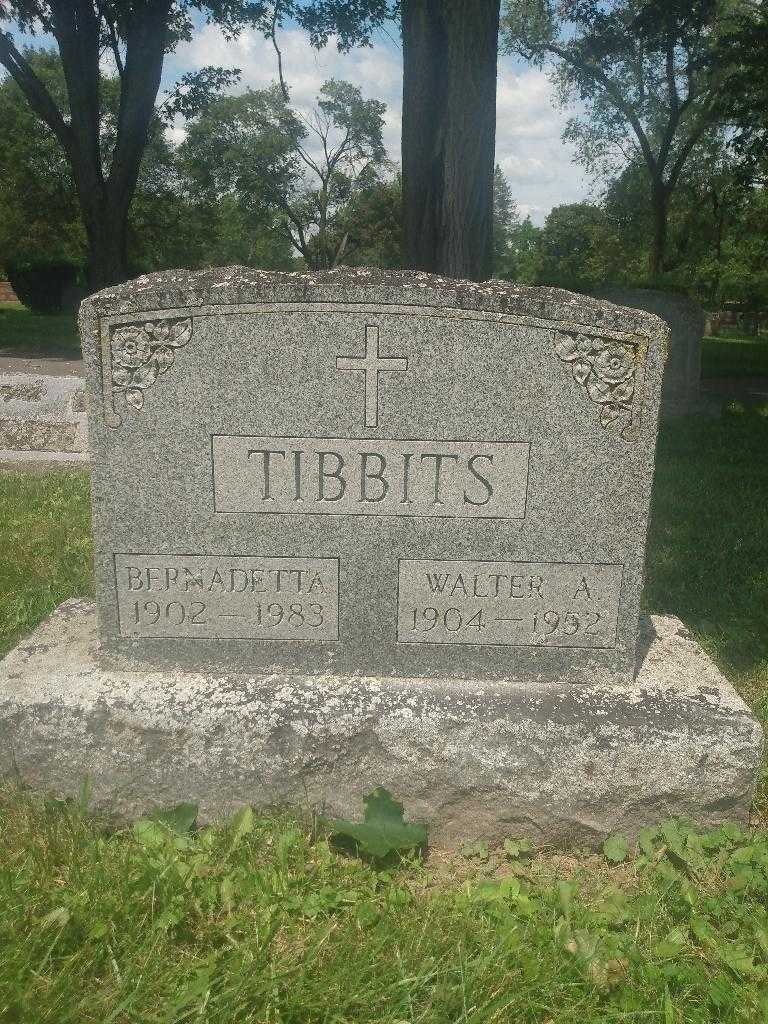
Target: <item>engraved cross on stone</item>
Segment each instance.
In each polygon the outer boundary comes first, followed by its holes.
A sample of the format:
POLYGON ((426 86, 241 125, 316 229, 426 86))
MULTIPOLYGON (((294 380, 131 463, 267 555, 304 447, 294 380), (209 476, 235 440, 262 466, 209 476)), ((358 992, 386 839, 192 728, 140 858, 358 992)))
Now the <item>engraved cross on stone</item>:
POLYGON ((378 399, 379 395, 378 374, 382 372, 405 371, 408 367, 408 359, 404 357, 380 357, 379 352, 379 327, 368 325, 366 329, 366 351, 364 357, 337 357, 336 364, 338 370, 365 372, 365 426, 374 427, 378 425, 378 399))

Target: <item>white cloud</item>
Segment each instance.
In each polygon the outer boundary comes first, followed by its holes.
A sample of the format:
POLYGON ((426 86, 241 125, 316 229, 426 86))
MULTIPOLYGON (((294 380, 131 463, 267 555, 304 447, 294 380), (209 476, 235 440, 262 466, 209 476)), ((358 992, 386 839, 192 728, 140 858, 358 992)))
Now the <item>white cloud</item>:
MULTIPOLYGON (((499 64, 496 158, 507 176, 520 209, 541 224, 552 206, 583 200, 588 196, 588 183, 579 167, 572 163, 572 150, 560 140, 567 115, 555 106, 553 89, 544 72, 518 64, 508 57, 502 57, 499 64)), ((366 98, 378 98, 387 104, 384 139, 390 159, 400 161, 402 73, 402 56, 398 46, 385 38, 373 48, 356 48, 348 54, 340 54, 332 43, 319 53, 309 46, 306 35, 297 28, 283 30, 279 37, 285 75, 293 101, 305 114, 311 109, 322 83, 330 77, 342 78, 357 84, 366 98)), ((254 32, 244 32, 238 39, 228 42, 217 27, 208 25, 195 34, 191 42, 180 47, 169 64, 170 76, 209 64, 242 69, 241 85, 261 89, 277 79, 277 61, 271 42, 254 32)))
POLYGON ((572 150, 560 139, 568 115, 555 106, 553 87, 542 70, 516 67, 510 59, 500 60, 497 100, 497 140, 496 157, 508 179, 521 211, 540 224, 553 206, 586 199, 588 191, 588 183, 581 169, 572 162, 572 150))
MULTIPOLYGON (((390 159, 399 160, 400 151, 402 74, 401 56, 395 47, 382 45, 371 48, 357 48, 348 54, 339 54, 332 40, 324 50, 318 52, 310 47, 306 34, 297 28, 282 31, 278 38, 282 55, 284 75, 290 90, 292 101, 304 115, 310 113, 323 82, 331 78, 345 79, 358 86, 366 99, 378 99, 386 103, 384 141, 390 159)), ((177 52, 174 60, 175 70, 183 72, 207 65, 241 68, 242 75, 239 87, 264 88, 278 79, 277 58, 271 42, 255 32, 245 32, 236 40, 228 42, 217 27, 208 24, 177 52)))

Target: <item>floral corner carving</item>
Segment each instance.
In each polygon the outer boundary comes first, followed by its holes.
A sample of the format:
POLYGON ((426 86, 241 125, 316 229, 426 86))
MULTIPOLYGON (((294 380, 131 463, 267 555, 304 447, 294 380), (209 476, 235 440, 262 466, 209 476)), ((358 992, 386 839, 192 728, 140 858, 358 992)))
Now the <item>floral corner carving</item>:
POLYGON ((117 397, 122 395, 127 406, 138 412, 144 407, 144 393, 174 364, 176 351, 188 344, 192 336, 192 319, 188 317, 175 320, 163 320, 128 324, 117 327, 112 331, 110 344, 112 391, 112 403, 114 408, 117 397))
POLYGON ((629 440, 635 436, 633 417, 633 401, 635 397, 639 347, 632 343, 567 331, 559 331, 554 334, 554 346, 559 359, 570 365, 573 377, 586 391, 588 398, 600 408, 600 423, 605 429, 614 421, 624 417, 629 418, 622 431, 622 436, 629 440))

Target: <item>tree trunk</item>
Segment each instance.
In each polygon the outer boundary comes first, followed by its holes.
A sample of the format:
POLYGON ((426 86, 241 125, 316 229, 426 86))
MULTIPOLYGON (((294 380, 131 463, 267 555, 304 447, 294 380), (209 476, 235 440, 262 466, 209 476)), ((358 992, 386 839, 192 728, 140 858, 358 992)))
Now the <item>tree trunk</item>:
POLYGON ((667 189, 663 182, 653 182, 652 189, 653 235, 652 246, 649 258, 649 272, 652 281, 658 278, 663 272, 666 249, 669 197, 667 189))
POLYGON ((99 210, 83 212, 88 241, 89 257, 88 280, 89 291, 94 292, 112 285, 124 282, 129 276, 127 256, 127 208, 124 212, 104 207, 99 210))
POLYGON ((402 142, 404 255, 407 268, 481 281, 491 276, 493 263, 492 215, 495 142, 497 57, 500 0, 402 0, 402 18, 404 73, 402 142))

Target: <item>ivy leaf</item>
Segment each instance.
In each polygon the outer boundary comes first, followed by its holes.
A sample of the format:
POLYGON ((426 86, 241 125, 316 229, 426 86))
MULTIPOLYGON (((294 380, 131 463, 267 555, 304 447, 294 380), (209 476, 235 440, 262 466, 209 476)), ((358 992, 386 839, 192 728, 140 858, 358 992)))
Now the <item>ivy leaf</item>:
POLYGON ((153 822, 160 823, 176 833, 183 834, 191 832, 197 827, 198 805, 194 803, 183 802, 167 809, 154 812, 148 818, 153 822))
POLYGON ((462 846, 460 852, 462 857, 466 859, 477 859, 482 862, 486 862, 489 858, 490 854, 487 845, 480 841, 462 846))
POLYGON ((363 824, 344 820, 331 821, 331 832, 334 837, 344 837, 352 839, 363 853, 380 860, 395 851, 417 848, 426 845, 427 833, 425 827, 405 822, 401 803, 393 799, 392 794, 380 786, 364 799, 365 810, 363 824))
POLYGON ((603 852, 606 858, 612 863, 617 864, 626 860, 629 852, 629 846, 625 837, 619 834, 615 834, 607 838, 603 845, 603 852))
POLYGON ((534 848, 533 843, 529 840, 524 838, 518 839, 508 839, 504 839, 503 848, 505 854, 508 859, 517 859, 525 855, 533 853, 534 848))

